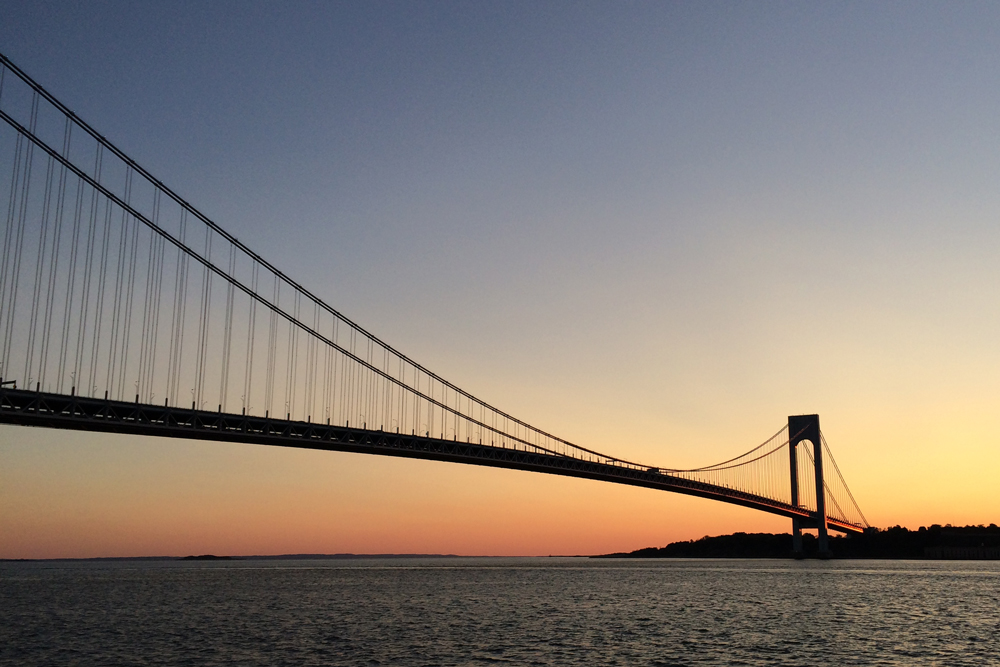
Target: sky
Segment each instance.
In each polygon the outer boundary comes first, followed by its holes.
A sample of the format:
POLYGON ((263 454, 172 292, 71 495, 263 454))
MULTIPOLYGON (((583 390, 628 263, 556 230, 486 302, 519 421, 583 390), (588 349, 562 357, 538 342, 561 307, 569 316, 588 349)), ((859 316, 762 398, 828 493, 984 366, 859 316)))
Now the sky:
MULTIPOLYGON (((5 0, 0 6, 0 51, 174 191, 348 317, 461 388, 548 432, 592 449, 679 469, 728 460, 767 439, 793 414, 818 413, 836 461, 872 526, 993 523, 999 520, 1000 266, 1000 6, 989 3, 498 2, 80 3, 5 0)), ((588 554, 627 550, 736 531, 787 532, 788 520, 707 500, 586 480, 426 461, 0 426, 0 558, 286 553, 451 553, 467 555, 588 554)))

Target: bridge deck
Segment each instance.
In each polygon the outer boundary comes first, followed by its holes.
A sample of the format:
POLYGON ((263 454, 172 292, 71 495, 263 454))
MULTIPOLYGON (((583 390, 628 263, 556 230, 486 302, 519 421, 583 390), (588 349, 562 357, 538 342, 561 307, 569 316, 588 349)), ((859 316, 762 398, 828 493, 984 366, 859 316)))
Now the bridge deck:
MULTIPOLYGON (((655 469, 642 469, 608 461, 587 460, 522 448, 515 448, 367 429, 217 412, 0 388, 0 423, 140 435, 222 441, 415 458, 513 469, 584 478, 687 494, 743 506, 790 518, 800 519, 804 528, 810 528, 811 514, 807 509, 724 487, 686 479, 655 469)), ((828 528, 845 533, 862 533, 864 527, 828 518, 828 528)))

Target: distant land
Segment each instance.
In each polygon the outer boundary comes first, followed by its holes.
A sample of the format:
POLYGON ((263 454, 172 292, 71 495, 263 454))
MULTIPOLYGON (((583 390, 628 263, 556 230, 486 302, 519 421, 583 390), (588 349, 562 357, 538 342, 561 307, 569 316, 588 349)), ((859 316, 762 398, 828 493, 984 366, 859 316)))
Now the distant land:
POLYGON ((222 557, 209 555, 201 556, 188 556, 183 559, 194 559, 207 560, 223 558, 233 560, 310 560, 333 559, 398 559, 421 558, 457 558, 458 556, 450 554, 364 554, 341 553, 337 554, 297 554, 238 556, 222 557))
MULTIPOLYGON (((1000 528, 995 524, 958 527, 935 525, 914 530, 898 526, 885 529, 872 528, 862 535, 830 536, 830 557, 837 559, 994 560, 1000 560, 1000 528)), ((633 551, 590 556, 594 558, 689 558, 782 559, 793 557, 791 535, 787 533, 778 534, 738 532, 730 535, 706 536, 697 540, 675 542, 662 547, 649 547, 633 551)), ((207 554, 182 556, 107 557, 35 559, 0 559, 0 562, 36 561, 130 561, 301 560, 378 559, 411 559, 416 558, 439 559, 460 558, 453 554, 367 554, 339 553, 335 554, 296 554, 233 556, 207 554)), ((815 535, 806 532, 803 536, 804 557, 817 556, 818 547, 815 535)))
MULTIPOLYGON (((885 529, 871 529, 862 535, 830 536, 831 557, 837 559, 916 559, 941 560, 1000 560, 1000 527, 991 524, 961 527, 934 525, 913 530, 898 526, 885 529)), ((664 547, 650 547, 630 552, 601 555, 594 558, 792 558, 792 538, 790 534, 750 533, 739 533, 671 543, 664 547)), ((818 551, 816 536, 806 533, 802 536, 805 557, 815 557, 818 551)))
POLYGON ((152 561, 156 560, 179 561, 252 560, 311 560, 334 559, 396 559, 419 558, 459 558, 452 554, 363 554, 341 553, 339 554, 301 554, 267 555, 233 556, 207 554, 183 556, 148 556, 114 557, 68 558, 32 559, 0 559, 0 562, 52 561, 152 561))

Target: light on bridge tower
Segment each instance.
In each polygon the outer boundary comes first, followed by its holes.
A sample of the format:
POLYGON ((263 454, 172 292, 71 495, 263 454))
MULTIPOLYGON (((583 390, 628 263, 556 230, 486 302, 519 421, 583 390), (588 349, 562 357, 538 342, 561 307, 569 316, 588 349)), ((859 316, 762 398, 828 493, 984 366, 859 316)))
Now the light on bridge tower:
POLYGON ((819 558, 829 558, 829 548, 825 502, 825 487, 824 483, 821 434, 818 415, 800 415, 788 417, 789 448, 791 483, 791 505, 800 507, 797 455, 797 445, 804 440, 812 443, 816 494, 816 510, 812 521, 805 523, 800 519, 793 518, 793 552, 798 559, 803 556, 801 529, 817 527, 819 558))

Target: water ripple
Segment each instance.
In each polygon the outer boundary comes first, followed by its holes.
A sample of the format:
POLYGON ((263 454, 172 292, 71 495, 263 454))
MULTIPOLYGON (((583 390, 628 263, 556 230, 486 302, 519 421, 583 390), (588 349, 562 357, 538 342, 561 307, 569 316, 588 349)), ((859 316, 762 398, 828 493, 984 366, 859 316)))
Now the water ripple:
POLYGON ((1000 656, 996 610, 1000 601, 1000 563, 713 561, 592 561, 577 559, 429 559, 425 560, 1 563, 0 577, 0 664, 7 665, 440 665, 744 665, 982 665, 1000 656))

